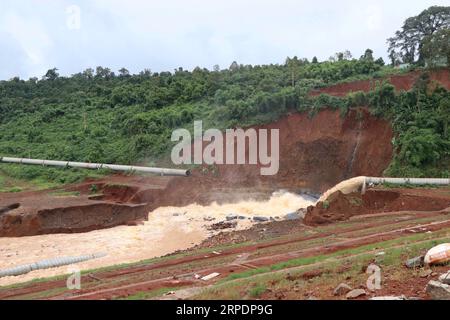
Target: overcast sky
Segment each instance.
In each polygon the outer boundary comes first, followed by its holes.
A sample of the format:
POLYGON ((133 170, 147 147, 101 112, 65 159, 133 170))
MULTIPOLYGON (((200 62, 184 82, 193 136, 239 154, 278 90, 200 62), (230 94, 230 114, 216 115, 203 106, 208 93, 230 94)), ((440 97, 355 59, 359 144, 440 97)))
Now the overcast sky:
POLYGON ((386 40, 398 29, 406 18, 417 14, 431 5, 448 5, 448 1, 408 0, 403 1, 393 0, 370 1, 350 0, 332 1, 270 0, 101 0, 0 0, 0 79, 8 79, 17 76, 27 79, 34 76, 40 77, 50 68, 57 67, 61 75, 69 75, 97 65, 109 67, 115 71, 124 66, 134 74, 146 68, 156 71, 171 70, 180 66, 190 70, 197 66, 211 69, 216 64, 225 69, 234 60, 244 64, 258 64, 283 63, 287 56, 326 59, 337 51, 349 50, 358 58, 366 48, 372 48, 377 56, 386 57, 386 40))

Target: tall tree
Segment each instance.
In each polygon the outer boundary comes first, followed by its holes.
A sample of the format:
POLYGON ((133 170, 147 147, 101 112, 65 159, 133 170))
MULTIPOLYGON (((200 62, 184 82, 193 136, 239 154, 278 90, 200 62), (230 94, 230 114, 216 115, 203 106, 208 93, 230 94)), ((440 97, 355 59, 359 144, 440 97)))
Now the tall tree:
POLYGON ((121 68, 119 71, 119 77, 129 77, 130 75, 129 69, 128 71, 126 68, 121 68))
POLYGON ((438 66, 442 63, 449 65, 450 63, 450 29, 443 29, 430 36, 425 37, 423 41, 422 53, 426 61, 431 67, 438 66))
POLYGON ((229 68, 231 72, 232 71, 237 71, 239 68, 239 64, 235 61, 233 61, 229 68))
POLYGON ((421 64, 424 63, 422 49, 424 38, 432 35, 441 30, 450 28, 450 7, 440 6, 432 6, 421 13, 417 16, 411 17, 406 20, 400 30, 396 32, 394 37, 389 38, 387 41, 389 45, 388 51, 392 64, 396 64, 400 62, 407 63, 417 63, 421 64))
POLYGON ((374 51, 370 49, 366 49, 365 53, 364 54, 361 58, 361 60, 372 61, 374 61, 373 52, 374 51))
POLYGON ((59 76, 58 72, 57 74, 58 69, 57 68, 53 68, 53 69, 48 70, 44 76, 44 79, 47 80, 56 80, 59 76))

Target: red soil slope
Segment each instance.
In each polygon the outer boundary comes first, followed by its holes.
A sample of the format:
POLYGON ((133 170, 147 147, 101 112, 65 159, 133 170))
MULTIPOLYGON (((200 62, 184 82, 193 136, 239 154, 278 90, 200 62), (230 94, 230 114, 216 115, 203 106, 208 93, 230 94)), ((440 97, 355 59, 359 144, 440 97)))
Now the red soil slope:
MULTIPOLYGON (((387 168, 392 156, 392 130, 388 121, 371 116, 366 108, 352 109, 344 118, 339 111, 323 110, 311 119, 307 114, 292 113, 270 124, 257 127, 256 129, 279 129, 280 137, 280 168, 278 174, 271 176, 260 176, 260 165, 220 165, 214 168, 206 167, 194 171, 190 178, 150 177, 134 177, 118 176, 105 178, 103 181, 91 182, 69 188, 81 191, 82 196, 73 198, 55 198, 42 192, 0 196, 0 236, 18 236, 57 232, 78 232, 128 223, 132 220, 145 218, 147 212, 157 207, 168 205, 176 206, 194 203, 207 204, 213 201, 234 201, 268 195, 272 192, 283 188, 293 191, 309 190, 318 193, 322 192, 343 180, 359 175, 378 176, 387 168), (89 194, 90 184, 97 184, 103 196, 92 198, 89 194)), ((348 84, 342 84, 321 90, 321 92, 338 95, 344 95, 350 91, 369 90, 374 83, 370 81, 360 81, 348 84)), ((413 73, 405 75, 391 77, 391 81, 399 90, 411 88, 419 73, 413 73)), ((449 70, 445 69, 431 74, 431 78, 450 89, 449 70)))
MULTIPOLYGON (((367 92, 373 90, 377 84, 385 80, 383 79, 374 79, 370 80, 364 80, 346 83, 343 83, 328 87, 317 90, 311 93, 312 96, 316 96, 322 94, 327 94, 335 96, 345 96, 351 92, 362 91, 367 92)), ((416 71, 407 74, 390 76, 386 79, 395 86, 396 90, 400 91, 402 90, 407 91, 411 89, 420 75, 420 71, 416 71)), ((441 69, 430 73, 430 80, 440 84, 448 90, 450 90, 450 70, 448 69, 441 69)))
POLYGON ((444 210, 449 213, 450 207, 450 189, 445 187, 438 189, 398 189, 386 190, 382 188, 376 188, 367 190, 363 195, 358 192, 345 195, 339 191, 331 195, 328 199, 326 205, 320 201, 316 206, 312 206, 308 208, 304 221, 307 224, 312 226, 331 223, 346 220, 353 216, 389 212, 412 211, 437 211, 444 210))

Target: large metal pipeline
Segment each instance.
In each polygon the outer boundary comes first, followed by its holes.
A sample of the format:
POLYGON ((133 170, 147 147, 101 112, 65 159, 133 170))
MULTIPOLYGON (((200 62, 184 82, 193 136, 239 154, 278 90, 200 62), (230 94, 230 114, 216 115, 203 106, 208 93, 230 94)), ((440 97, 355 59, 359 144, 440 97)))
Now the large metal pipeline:
POLYGON ((362 193, 364 193, 367 185, 374 184, 378 184, 387 183, 399 185, 405 184, 416 185, 450 185, 450 179, 448 178, 441 179, 437 178, 400 178, 378 177, 372 177, 360 176, 343 181, 327 191, 323 194, 319 200, 321 202, 325 201, 332 194, 338 191, 347 194, 361 190, 362 193))
POLYGON ((384 183, 397 184, 426 185, 450 185, 450 178, 392 178, 386 177, 388 178, 380 177, 365 177, 365 184, 380 184, 384 183))
POLYGON ((110 164, 90 163, 75 162, 65 161, 43 160, 37 159, 17 158, 7 157, 0 157, 0 162, 20 164, 50 166, 91 169, 107 169, 115 171, 149 173, 162 175, 169 176, 190 176, 190 170, 170 169, 164 168, 160 168, 137 166, 131 166, 110 164))
POLYGON ((76 257, 62 257, 40 261, 35 263, 24 265, 2 270, 0 270, 0 278, 4 277, 13 276, 17 276, 21 275, 26 274, 32 271, 37 270, 53 268, 82 262, 103 257, 107 255, 104 253, 93 254, 80 256, 76 257))

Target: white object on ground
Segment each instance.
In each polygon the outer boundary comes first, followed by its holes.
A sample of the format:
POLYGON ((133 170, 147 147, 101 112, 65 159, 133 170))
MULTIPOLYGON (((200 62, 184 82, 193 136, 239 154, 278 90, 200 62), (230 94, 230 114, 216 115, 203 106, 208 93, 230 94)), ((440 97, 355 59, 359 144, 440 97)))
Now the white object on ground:
POLYGON ((429 250, 426 255, 424 260, 426 264, 438 264, 445 263, 449 261, 450 261, 450 243, 445 243, 434 247, 429 250))
POLYGON ((220 275, 220 274, 215 272, 201 278, 201 280, 206 281, 208 281, 220 275))

